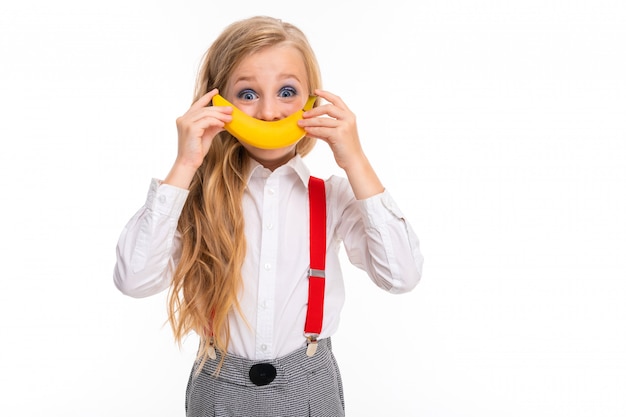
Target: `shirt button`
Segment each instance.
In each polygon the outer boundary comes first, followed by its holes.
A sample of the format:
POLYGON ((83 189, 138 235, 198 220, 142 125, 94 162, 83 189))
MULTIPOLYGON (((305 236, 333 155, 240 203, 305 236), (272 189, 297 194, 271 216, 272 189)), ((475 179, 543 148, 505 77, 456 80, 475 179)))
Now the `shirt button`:
POLYGON ((270 230, 274 228, 272 227, 274 227, 272 223, 268 223, 266 226, 267 229, 270 230))
POLYGON ((158 201, 162 204, 165 204, 166 202, 166 197, 165 195, 161 195, 158 197, 158 201))
POLYGON ((269 195, 273 195, 275 194, 275 190, 273 188, 269 188, 267 191, 269 195))
POLYGON ((266 351, 267 349, 267 345, 263 344, 260 346, 260 347, 262 351, 266 351))
POLYGON ((269 271, 271 268, 271 264, 269 263, 265 263, 264 268, 265 270, 269 271))

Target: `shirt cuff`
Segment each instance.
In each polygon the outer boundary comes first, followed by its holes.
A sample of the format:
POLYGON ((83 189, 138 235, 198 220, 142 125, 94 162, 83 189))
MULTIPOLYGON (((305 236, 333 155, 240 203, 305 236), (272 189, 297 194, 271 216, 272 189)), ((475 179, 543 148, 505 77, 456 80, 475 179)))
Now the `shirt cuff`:
POLYGON ((163 184, 161 180, 153 178, 151 182, 146 201, 146 207, 150 210, 157 213, 173 217, 179 217, 189 193, 189 190, 184 189, 167 184, 163 184))
POLYGON ((386 223, 391 220, 404 219, 404 215, 389 192, 386 190, 381 193, 359 201, 362 213, 367 227, 375 228, 386 223))

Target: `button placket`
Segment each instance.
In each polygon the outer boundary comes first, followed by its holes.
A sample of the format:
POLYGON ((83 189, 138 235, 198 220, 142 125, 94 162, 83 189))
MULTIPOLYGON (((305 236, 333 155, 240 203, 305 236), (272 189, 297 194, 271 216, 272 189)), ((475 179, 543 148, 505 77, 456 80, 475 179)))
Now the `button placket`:
POLYGON ((277 271, 275 267, 278 247, 278 234, 275 225, 278 220, 278 178, 269 176, 266 183, 261 215, 260 224, 265 226, 261 231, 261 238, 258 292, 257 296, 259 301, 257 308, 257 324, 258 332, 256 338, 256 349, 257 359, 266 359, 272 356, 273 351, 272 344, 274 332, 274 297, 277 271))

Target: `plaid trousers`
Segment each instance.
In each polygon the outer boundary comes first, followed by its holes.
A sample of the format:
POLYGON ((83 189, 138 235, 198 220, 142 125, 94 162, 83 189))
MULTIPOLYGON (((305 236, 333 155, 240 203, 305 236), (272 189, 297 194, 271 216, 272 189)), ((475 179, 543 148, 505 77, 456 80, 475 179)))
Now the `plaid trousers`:
POLYGON ((249 372, 251 367, 262 361, 254 361, 228 354, 219 373, 216 377, 214 372, 220 360, 219 353, 216 360, 207 360, 201 371, 197 373, 198 361, 193 366, 187 387, 185 407, 187 417, 314 417, 345 417, 345 409, 341 376, 334 356, 332 352, 330 339, 323 339, 318 342, 317 352, 311 357, 306 356, 306 348, 302 348, 280 358, 262 362, 272 364, 276 369, 276 377, 271 383, 261 386, 255 385, 250 379, 249 372))

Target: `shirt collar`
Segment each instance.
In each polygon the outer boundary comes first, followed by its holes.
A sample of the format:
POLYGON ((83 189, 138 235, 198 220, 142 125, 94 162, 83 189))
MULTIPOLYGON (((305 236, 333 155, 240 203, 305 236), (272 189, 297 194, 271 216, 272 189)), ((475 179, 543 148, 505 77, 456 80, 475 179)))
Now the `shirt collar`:
POLYGON ((247 181, 249 182, 250 178, 255 177, 263 177, 267 178, 271 175, 287 175, 293 172, 297 174, 305 187, 308 188, 308 183, 310 175, 310 172, 300 155, 296 154, 295 156, 282 166, 273 171, 273 172, 265 168, 259 163, 253 159, 251 159, 249 173, 247 181))

